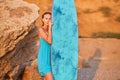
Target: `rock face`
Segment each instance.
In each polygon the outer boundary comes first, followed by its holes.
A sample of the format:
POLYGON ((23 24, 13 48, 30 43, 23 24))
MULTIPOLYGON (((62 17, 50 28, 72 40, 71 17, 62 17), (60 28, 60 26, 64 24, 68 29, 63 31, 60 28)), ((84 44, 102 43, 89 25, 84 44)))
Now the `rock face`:
POLYGON ((1 42, 0 47, 0 57, 1 57, 6 53, 14 48, 17 43, 25 37, 32 28, 34 28, 34 24, 36 19, 37 19, 39 15, 38 14, 38 7, 34 5, 31 4, 31 5, 25 2, 19 0, 9 1, 1 0, 0 3, 0 23, 1 21, 0 26, 0 44, 1 42))
POLYGON ((23 80, 43 80, 41 76, 38 74, 38 72, 37 68, 38 70, 37 65, 37 59, 33 61, 32 62, 30 66, 26 66, 25 69, 22 79, 23 80))
POLYGON ((32 60, 36 59, 37 51, 39 46, 37 40, 38 42, 38 38, 37 29, 35 26, 35 21, 38 19, 39 15, 38 13, 39 9, 36 5, 28 3, 24 1, 20 0, 0 0, 0 80, 20 80, 22 75, 23 70, 26 65, 30 65, 32 60))

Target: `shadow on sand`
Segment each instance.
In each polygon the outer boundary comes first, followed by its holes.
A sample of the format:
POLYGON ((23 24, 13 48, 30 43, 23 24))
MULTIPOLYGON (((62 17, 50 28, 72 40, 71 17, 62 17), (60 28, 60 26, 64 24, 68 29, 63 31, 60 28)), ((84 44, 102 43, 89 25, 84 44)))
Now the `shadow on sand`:
POLYGON ((76 80, 93 80, 99 65, 101 61, 101 50, 98 48, 97 48, 93 56, 91 57, 87 60, 83 59, 82 62, 82 66, 78 71, 78 78, 77 76, 78 79, 76 80))

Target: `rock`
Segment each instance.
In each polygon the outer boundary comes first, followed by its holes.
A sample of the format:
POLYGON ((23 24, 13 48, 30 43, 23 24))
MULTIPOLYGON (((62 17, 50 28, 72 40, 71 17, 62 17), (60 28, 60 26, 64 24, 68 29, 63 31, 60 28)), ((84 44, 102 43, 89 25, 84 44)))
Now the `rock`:
POLYGON ((35 23, 39 16, 38 12, 39 10, 39 9, 36 5, 28 3, 24 1, 20 0, 0 0, 0 80, 21 80, 23 71, 24 71, 25 66, 26 66, 30 65, 32 60, 36 59, 37 53, 39 47, 38 40, 38 35, 37 30, 39 30, 35 27, 35 23))
POLYGON ((36 60, 32 61, 32 62, 30 66, 26 66, 24 71, 22 80, 43 80, 38 71, 37 64, 37 60, 36 60))
POLYGON ((20 65, 19 67, 19 65, 15 67, 15 69, 14 67, 12 71, 8 73, 8 75, 10 79, 11 80, 13 79, 13 76, 15 80, 17 79, 19 72, 20 65))
POLYGON ((27 65, 28 67, 35 58, 36 60, 37 55, 38 47, 39 49, 38 40, 38 36, 36 30, 36 28, 34 29, 27 34, 29 35, 25 35, 27 36, 17 44, 15 48, 4 56, 5 57, 0 58, 0 72, 1 70, 0 75, 0 79, 7 79, 9 80, 9 79, 13 80, 11 79, 16 80, 21 80, 23 72, 24 72, 24 69, 27 65))
POLYGON ((0 23, 1 21, 0 26, 0 44, 1 42, 0 47, 0 57, 4 56, 6 53, 10 51, 14 48, 15 48, 15 45, 26 36, 31 29, 35 27, 34 26, 35 21, 39 16, 38 12, 39 8, 36 6, 32 4, 30 4, 21 0, 13 0, 15 1, 11 0, 10 1, 8 0, 0 0, 0 23))

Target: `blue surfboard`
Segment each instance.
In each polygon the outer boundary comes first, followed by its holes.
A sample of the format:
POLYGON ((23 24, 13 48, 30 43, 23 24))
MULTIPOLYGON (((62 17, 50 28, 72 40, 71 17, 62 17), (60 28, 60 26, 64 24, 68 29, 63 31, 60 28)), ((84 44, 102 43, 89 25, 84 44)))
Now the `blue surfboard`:
POLYGON ((53 22, 52 35, 53 36, 51 48, 51 60, 52 70, 54 78, 54 80, 77 80, 78 60, 78 29, 77 20, 76 9, 74 4, 74 0, 55 0, 53 1, 52 12, 52 18, 53 22))

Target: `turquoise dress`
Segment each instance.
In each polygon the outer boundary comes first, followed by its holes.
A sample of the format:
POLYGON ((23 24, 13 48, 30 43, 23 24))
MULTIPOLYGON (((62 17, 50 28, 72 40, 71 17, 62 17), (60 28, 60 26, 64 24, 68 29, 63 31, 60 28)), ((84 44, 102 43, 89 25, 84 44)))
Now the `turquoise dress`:
POLYGON ((51 64, 50 57, 51 59, 50 52, 50 44, 45 41, 45 40, 41 38, 39 39, 40 45, 38 55, 37 60, 38 58, 38 70, 40 74, 42 77, 45 76, 46 73, 51 72, 51 64))

